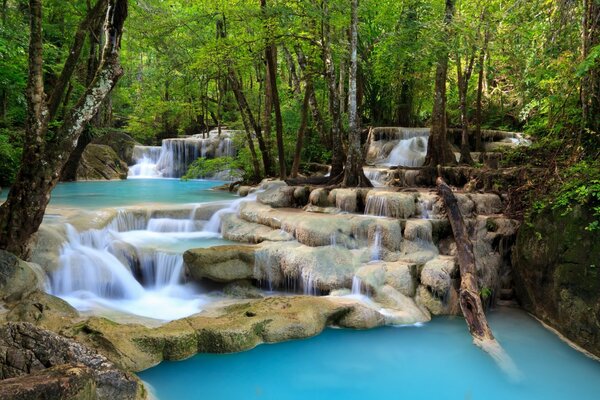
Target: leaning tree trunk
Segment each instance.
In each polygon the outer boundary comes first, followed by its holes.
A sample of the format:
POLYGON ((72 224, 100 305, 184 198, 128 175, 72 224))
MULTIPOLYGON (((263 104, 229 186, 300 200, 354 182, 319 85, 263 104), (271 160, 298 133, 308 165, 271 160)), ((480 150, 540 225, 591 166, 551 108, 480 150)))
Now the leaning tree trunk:
MULTIPOLYGON (((107 8, 104 23, 105 44, 101 63, 92 82, 49 141, 45 140, 51 122, 49 108, 44 91, 42 48, 42 7, 41 0, 30 0, 30 26, 29 65, 28 84, 26 92, 28 112, 22 162, 15 181, 10 190, 6 202, 0 206, 0 247, 24 258, 29 257, 31 237, 39 228, 49 201, 51 192, 58 182, 60 174, 69 155, 74 149, 85 126, 95 115, 104 99, 109 93, 123 73, 119 60, 119 51, 124 21, 127 16, 127 0, 101 0, 107 8)), ((65 65, 65 69, 71 69, 71 65, 65 65)), ((63 97, 52 95, 51 99, 63 97)))
POLYGON ((457 200, 450 187, 445 183, 440 176, 436 182, 439 194, 444 202, 457 246, 458 260, 461 278, 461 283, 459 295, 460 306, 470 331, 476 343, 482 343, 495 340, 486 318, 480 296, 477 280, 477 273, 472 243, 468 235, 466 227, 457 200))
POLYGON ((358 18, 357 14, 358 4, 358 0, 351 0, 351 30, 350 57, 348 113, 349 119, 349 132, 348 149, 342 186, 347 187, 354 187, 363 186, 372 187, 371 182, 366 178, 363 168, 363 154, 361 146, 361 135, 359 121, 357 98, 357 77, 358 65, 357 52, 358 34, 357 30, 358 26, 358 18))
MULTIPOLYGON (((432 121, 425 165, 432 166, 451 164, 456 164, 456 160, 447 140, 446 105, 446 85, 449 53, 446 47, 439 58, 436 70, 434 102, 432 114, 432 121)), ((454 9, 454 0, 446 0, 445 23, 445 32, 449 35, 449 26, 452 21, 454 9)))

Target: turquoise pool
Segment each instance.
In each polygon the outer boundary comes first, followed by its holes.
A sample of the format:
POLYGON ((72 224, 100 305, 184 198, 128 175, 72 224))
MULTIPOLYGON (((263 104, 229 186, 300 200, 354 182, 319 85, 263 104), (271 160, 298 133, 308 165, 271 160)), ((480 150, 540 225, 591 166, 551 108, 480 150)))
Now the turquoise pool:
POLYGON ((504 374, 489 356, 473 345, 464 322, 461 318, 437 318, 422 327, 385 328, 363 331, 329 329, 315 338, 270 345, 263 345, 244 353, 222 355, 202 354, 182 362, 165 362, 138 375, 150 384, 159 400, 192 399, 226 400, 255 399, 283 400, 328 399, 423 399, 544 400, 563 399, 592 400, 600 398, 600 363, 588 358, 574 350, 524 312, 512 309, 501 309, 490 314, 490 322, 496 335, 519 369, 522 376, 516 380, 504 374))
MULTIPOLYGON (((218 181, 198 180, 182 181, 178 179, 132 179, 120 181, 91 181, 64 183, 59 183, 52 193, 50 206, 74 207, 92 209, 137 205, 145 203, 159 203, 178 204, 206 202, 233 199, 235 195, 222 191, 208 190, 225 182, 218 181)), ((0 196, 0 201, 5 200, 9 190, 4 188, 0 196)))

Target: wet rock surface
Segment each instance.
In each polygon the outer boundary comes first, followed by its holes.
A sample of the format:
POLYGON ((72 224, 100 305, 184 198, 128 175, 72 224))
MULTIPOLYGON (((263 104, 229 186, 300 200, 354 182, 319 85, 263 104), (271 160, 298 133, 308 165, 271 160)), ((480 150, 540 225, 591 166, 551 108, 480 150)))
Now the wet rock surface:
POLYGON ((600 356, 600 232, 585 229, 594 219, 591 209, 578 207, 569 213, 562 216, 558 211, 550 212, 537 216, 530 225, 524 224, 520 229, 513 255, 516 294, 521 305, 536 316, 558 330, 570 340, 597 356, 600 356))

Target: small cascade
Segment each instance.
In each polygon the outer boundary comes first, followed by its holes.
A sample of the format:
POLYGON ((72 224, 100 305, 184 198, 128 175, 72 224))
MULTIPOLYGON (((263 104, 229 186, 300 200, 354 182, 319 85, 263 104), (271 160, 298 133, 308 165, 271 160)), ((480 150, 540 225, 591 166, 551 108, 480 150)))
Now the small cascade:
POLYGON ((389 171, 385 169, 381 169, 365 167, 363 169, 366 176, 373 185, 375 187, 381 187, 386 186, 386 182, 389 178, 389 171))
POLYGON ((388 216, 388 199, 386 196, 374 194, 369 194, 366 202, 364 214, 366 215, 370 215, 383 217, 388 216))
POLYGON ((333 232, 330 236, 330 246, 335 247, 337 246, 337 232, 333 232))
POLYGON ((235 155, 235 149, 233 145, 233 140, 230 138, 223 138, 219 143, 216 154, 217 157, 234 157, 235 155))
POLYGON ((430 219, 430 216, 433 211, 433 201, 430 199, 419 197, 418 200, 417 207, 422 219, 430 219))
POLYGON ((242 203, 255 201, 257 197, 258 191, 243 198, 238 199, 232 202, 229 207, 219 210, 213 214, 209 221, 204 225, 203 231, 206 232, 219 233, 221 229, 221 224, 223 215, 233 213, 238 214, 240 208, 242 203))
POLYGON ((212 131, 208 138, 203 138, 199 136, 166 139, 162 141, 162 146, 135 146, 133 154, 134 165, 129 168, 129 177, 134 178, 178 178, 184 175, 189 167, 197 158, 232 157, 237 153, 232 139, 226 135, 220 138, 212 131))
POLYGON ((149 220, 147 230, 153 232, 191 232, 195 230, 195 221, 191 220, 183 220, 167 218, 154 218, 149 220))
POLYGON ((83 292, 104 298, 125 298, 130 299, 139 297, 144 294, 144 289, 131 273, 129 267, 124 265, 113 255, 106 250, 110 239, 110 230, 92 230, 79 234, 72 225, 66 225, 68 241, 63 248, 60 255, 61 268, 53 273, 51 277, 51 290, 53 294, 64 295, 83 292))
POLYGON ((162 143, 161 155, 157 164, 157 168, 163 177, 175 178, 183 176, 192 162, 198 158, 201 154, 204 141, 203 139, 188 138, 178 139, 165 139, 162 143))
POLYGON ((352 283, 351 294, 354 295, 361 295, 362 293, 362 281, 357 275, 353 276, 352 283))
POLYGON ((268 251, 264 250, 259 250, 255 252, 254 277, 261 277, 259 280, 259 285, 263 287, 267 287, 269 291, 273 291, 274 289, 272 273, 273 269, 268 251))
POLYGON ((144 286, 157 289, 167 286, 177 285, 183 282, 183 258, 177 254, 171 254, 159 251, 146 251, 142 250, 138 257, 139 257, 142 282, 144 286))
POLYGON ((313 271, 303 270, 301 274, 303 293, 304 295, 317 296, 318 294, 318 290, 315 284, 314 276, 312 272, 313 271))
POLYGON ((129 168, 128 177, 133 178, 152 178, 159 177, 160 174, 157 168, 157 164, 161 154, 161 147, 155 146, 135 146, 133 150, 133 160, 136 163, 129 168))
POLYGON ((120 210, 112 221, 103 229, 95 229, 79 232, 71 225, 66 226, 68 240, 60 251, 60 268, 50 274, 50 292, 65 299, 77 308, 84 310, 99 307, 119 310, 146 317, 167 320, 184 317, 199 311, 204 299, 184 281, 182 252, 189 247, 182 246, 177 250, 170 250, 180 241, 214 238, 218 236, 199 231, 195 218, 197 207, 193 207, 188 218, 151 218, 147 213, 134 210, 120 210))
POLYGON ((400 140, 392 150, 387 159, 382 163, 392 166, 419 167, 424 164, 427 150, 428 141, 428 137, 414 137, 409 139, 400 140))
POLYGON ((378 226, 375 231, 374 233, 373 242, 371 246, 371 250, 370 261, 373 262, 379 261, 381 260, 382 252, 382 236, 381 227, 378 226))

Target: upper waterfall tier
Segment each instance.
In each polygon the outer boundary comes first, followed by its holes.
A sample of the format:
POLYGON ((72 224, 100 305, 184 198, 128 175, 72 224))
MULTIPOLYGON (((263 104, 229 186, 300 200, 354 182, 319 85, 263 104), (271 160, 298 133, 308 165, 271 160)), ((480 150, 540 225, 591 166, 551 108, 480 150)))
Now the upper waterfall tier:
POLYGON ((135 146, 133 157, 135 164, 129 169, 129 177, 144 178, 178 178, 184 175, 193 161, 200 157, 204 158, 233 157, 236 153, 232 138, 234 131, 223 131, 219 137, 217 131, 211 131, 206 139, 198 135, 190 137, 166 139, 162 141, 162 146, 135 146))
MULTIPOLYGON (((372 128, 369 137, 369 147, 367 157, 367 164, 381 166, 420 167, 424 165, 430 132, 430 128, 382 127, 372 128)), ((531 143, 522 133, 491 130, 481 130, 486 151, 495 151, 502 147, 511 146, 527 145, 531 143)), ((448 129, 448 140, 456 155, 459 156, 460 140, 460 129, 448 129)))

